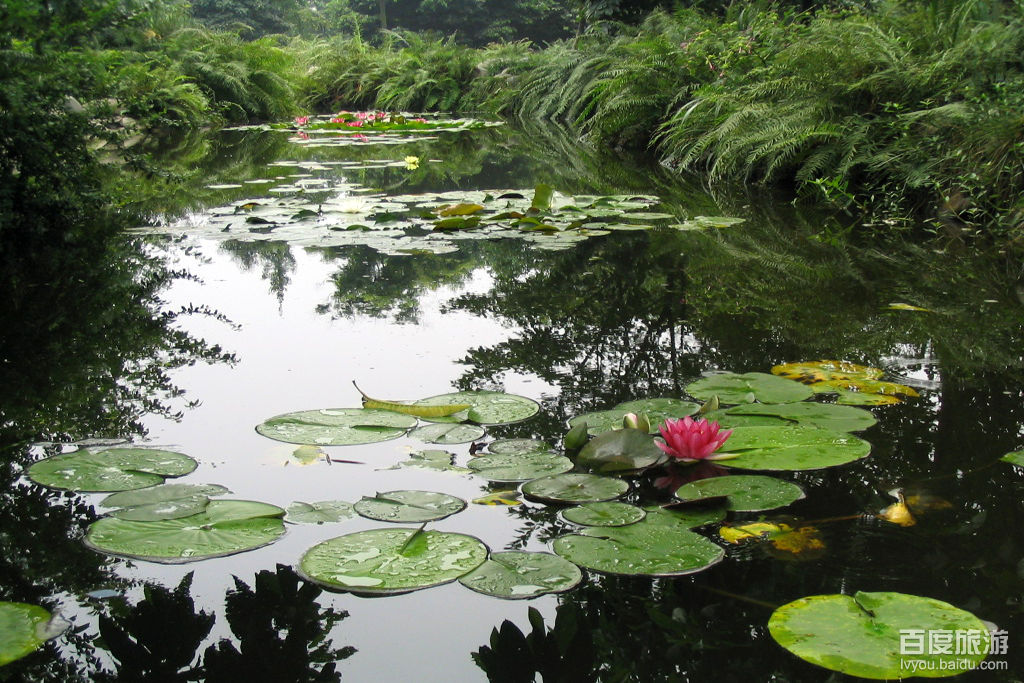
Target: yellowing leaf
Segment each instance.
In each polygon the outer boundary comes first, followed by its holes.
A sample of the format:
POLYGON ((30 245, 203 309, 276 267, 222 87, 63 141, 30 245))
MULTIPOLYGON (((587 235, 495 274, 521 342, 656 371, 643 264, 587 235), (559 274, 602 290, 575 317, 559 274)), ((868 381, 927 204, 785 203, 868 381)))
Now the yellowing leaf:
POLYGON ((847 391, 890 396, 900 396, 915 397, 919 396, 918 392, 911 387, 891 382, 867 379, 835 379, 827 381, 815 383, 815 390, 820 391, 824 389, 834 389, 840 391, 847 391))
POLYGON ((856 364, 844 361, 832 360, 798 362, 776 365, 771 370, 772 374, 809 384, 831 380, 867 380, 880 378, 885 373, 880 369, 856 364))
POLYGON ((429 418, 446 417, 471 408, 470 404, 424 405, 415 405, 375 399, 368 396, 353 382, 353 384, 362 396, 362 403, 364 408, 396 412, 417 417, 429 418))
POLYGON ((891 310, 913 311, 926 312, 935 312, 928 309, 917 306, 905 303, 890 303, 887 308, 891 310))
POLYGON ((517 490, 507 490, 503 491, 498 491, 472 500, 472 504, 496 506, 514 506, 523 504, 520 499, 522 494, 517 490))
POLYGON ((903 501, 901 495, 901 500, 898 502, 885 508, 878 514, 878 518, 891 523, 906 527, 912 526, 916 524, 916 520, 911 513, 905 502, 903 501))
POLYGON ((826 548, 818 529, 812 526, 799 526, 771 537, 771 543, 776 552, 775 556, 786 555, 788 559, 794 559, 800 555, 811 556, 822 553, 826 548))
POLYGON ((326 453, 317 446, 311 445, 301 445, 293 451, 292 456, 301 465, 309 465, 327 457, 326 453))
POLYGON ((719 533, 722 539, 733 544, 737 544, 752 539, 768 537, 790 527, 766 522, 755 522, 737 526, 724 526, 720 528, 719 533))
POLYGON ((462 203, 452 206, 441 207, 437 212, 441 216, 445 217, 456 216, 464 216, 476 213, 484 209, 484 205, 472 203, 462 203))

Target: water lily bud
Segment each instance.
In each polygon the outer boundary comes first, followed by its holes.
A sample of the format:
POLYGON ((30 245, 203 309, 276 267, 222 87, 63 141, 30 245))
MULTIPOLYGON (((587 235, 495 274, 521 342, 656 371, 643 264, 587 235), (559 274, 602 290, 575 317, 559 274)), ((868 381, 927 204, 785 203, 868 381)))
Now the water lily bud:
POLYGON ((586 422, 581 422, 568 431, 563 440, 563 445, 566 450, 576 450, 583 447, 589 441, 588 428, 586 422))
POLYGON ((623 418, 623 427, 626 428, 636 429, 645 432, 645 433, 650 431, 650 421, 646 414, 641 413, 640 415, 633 413, 627 413, 623 418))
POLYGON ((720 407, 720 401, 718 395, 713 395, 710 399, 701 406, 697 413, 698 417, 704 415, 710 412, 717 411, 720 407))

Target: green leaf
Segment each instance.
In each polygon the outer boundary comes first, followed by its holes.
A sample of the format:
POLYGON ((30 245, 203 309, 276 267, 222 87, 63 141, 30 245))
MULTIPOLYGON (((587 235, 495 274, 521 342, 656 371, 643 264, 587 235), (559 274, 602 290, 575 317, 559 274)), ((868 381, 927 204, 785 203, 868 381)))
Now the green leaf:
POLYGON ((583 446, 577 457, 577 465, 599 472, 609 473, 641 470, 664 462, 667 458, 666 454, 656 446, 653 438, 648 434, 636 429, 621 429, 600 434, 583 446))
POLYGON ((1024 468, 1024 451, 1017 451, 1006 454, 999 459, 1020 467, 1024 468))
POLYGON ((42 634, 52 615, 42 607, 23 603, 7 602, 0 602, 0 667, 23 657, 40 647, 47 640, 42 634))
POLYGON ((440 444, 457 444, 471 442, 482 437, 485 433, 484 429, 476 425, 436 423, 419 427, 410 432, 409 436, 427 443, 440 444))
POLYGON ((216 485, 174 484, 165 484, 147 488, 118 492, 106 497, 100 504, 103 507, 123 508, 109 513, 114 517, 131 520, 144 521, 179 518, 201 513, 206 509, 211 496, 223 495, 230 492, 226 487, 216 485))
POLYGON ((803 490, 795 484, 771 477, 756 475, 732 475, 702 479, 688 483, 678 489, 675 495, 682 500, 692 500, 724 496, 728 497, 727 509, 737 511, 756 511, 767 510, 785 506, 805 497, 803 490))
POLYGON ((552 186, 542 183, 536 186, 530 208, 540 211, 545 211, 549 209, 551 205, 551 201, 554 193, 552 186))
POLYGON ((814 402, 801 402, 799 403, 738 405, 726 411, 726 415, 759 416, 770 416, 785 419, 812 426, 846 432, 862 431, 874 425, 877 419, 869 411, 848 406, 814 402))
POLYGON ((736 458, 716 463, 731 468, 758 470, 807 470, 820 469, 848 463, 867 456, 871 448, 869 443, 846 433, 799 425, 790 426, 735 427, 724 449, 740 455, 736 458))
POLYGON ((553 548, 557 554, 576 564, 600 573, 625 575, 666 576, 678 576, 700 571, 721 561, 725 553, 721 548, 706 538, 690 530, 691 522, 686 516, 663 510, 653 510, 641 522, 619 527, 588 527, 577 534, 560 537, 554 541, 553 548))
POLYGON ((466 501, 443 493, 413 490, 397 490, 378 494, 374 496, 365 496, 354 504, 354 511, 361 516, 379 521, 402 523, 415 523, 439 520, 462 511, 466 506, 466 501))
POLYGON ((547 442, 535 439, 524 439, 499 439, 494 441, 487 445, 487 452, 494 454, 522 454, 536 452, 549 452, 553 449, 547 442))
POLYGON ((455 404, 426 406, 374 399, 365 394, 353 380, 353 385, 360 394, 364 408, 374 410, 386 410, 419 417, 445 417, 471 408, 468 404, 455 404))
POLYGON ((468 420, 484 426, 516 423, 533 417, 540 409, 539 404, 531 399, 517 395, 491 391, 464 391, 436 396, 416 401, 417 405, 434 405, 450 403, 469 403, 472 407, 465 413, 457 413, 451 416, 424 419, 433 422, 459 422, 468 420))
POLYGON ((722 404, 736 404, 751 403, 756 400, 762 403, 789 403, 802 401, 812 396, 814 392, 808 386, 765 373, 752 372, 742 374, 726 373, 707 376, 692 383, 686 387, 686 392, 698 399, 705 401, 717 395, 722 404))
POLYGON ((28 477, 36 483, 53 488, 87 492, 121 491, 145 488, 163 483, 165 477, 177 477, 190 473, 196 468, 197 462, 185 454, 162 450, 139 448, 112 448, 104 450, 92 450, 84 449, 70 453, 58 455, 37 462, 28 468, 28 477))
POLYGON ((635 523, 643 519, 647 515, 646 511, 642 508, 620 502, 610 501, 588 503, 578 506, 565 509, 561 513, 562 518, 572 523, 587 526, 611 527, 622 526, 635 523))
POLYGON ((486 560, 488 553, 486 546, 476 538, 461 534, 405 528, 388 528, 356 532, 320 543, 305 553, 300 560, 299 571, 307 579, 330 588, 368 594, 391 594, 407 592, 453 581, 473 570, 486 560), (402 550, 415 534, 421 534, 422 551, 414 554, 403 554, 402 550))
POLYGON ((495 454, 483 455, 469 461, 468 468, 488 481, 505 483, 522 482, 545 476, 569 471, 574 467, 573 463, 569 458, 553 453, 533 452, 535 453, 501 455, 495 454))
POLYGON ((459 579, 460 583, 477 592, 504 599, 526 599, 545 594, 565 592, 577 586, 582 580, 582 572, 576 565, 560 557, 547 553, 511 551, 494 553, 480 566, 459 579))
POLYGON ((539 478, 528 482, 521 487, 523 492, 527 497, 544 502, 561 503, 579 503, 605 501, 617 498, 630 489, 628 483, 620 479, 584 473, 564 473, 539 478))
POLYGON ((416 417, 385 410, 376 410, 348 408, 303 411, 284 414, 271 418, 256 427, 257 432, 272 439, 289 443, 316 445, 351 445, 373 443, 398 438, 417 423, 416 417))
POLYGON ((594 435, 622 427, 622 419, 628 413, 646 414, 651 422, 651 433, 657 433, 660 426, 669 418, 677 419, 696 413, 700 407, 698 403, 672 398, 654 398, 630 401, 619 404, 612 409, 582 414, 571 418, 568 423, 572 428, 584 422, 587 422, 589 434, 594 435))
POLYGON ((233 500, 210 500, 204 513, 182 518, 154 521, 135 521, 112 518, 101 518, 89 526, 85 540, 87 546, 98 552, 162 563, 176 564, 229 555, 253 549, 272 543, 285 533, 282 517, 285 511, 273 505, 251 501, 233 500))
POLYGON ((288 522, 294 523, 319 524, 340 522, 355 517, 355 512, 351 503, 338 500, 308 502, 296 501, 290 505, 284 518, 288 522))
POLYGON ((827 669, 863 678, 895 680, 913 676, 936 678, 956 675, 984 660, 989 650, 989 633, 984 623, 974 615, 939 600, 893 592, 858 592, 854 595, 818 595, 803 598, 777 608, 769 620, 768 629, 777 643, 802 659, 827 669), (940 631, 955 634, 970 634, 976 638, 978 653, 968 653, 960 642, 951 643, 950 654, 930 654, 929 634, 940 631), (918 652, 911 641, 908 654, 907 632, 920 635, 924 646, 918 652), (916 663, 923 663, 926 668, 914 668, 916 663))

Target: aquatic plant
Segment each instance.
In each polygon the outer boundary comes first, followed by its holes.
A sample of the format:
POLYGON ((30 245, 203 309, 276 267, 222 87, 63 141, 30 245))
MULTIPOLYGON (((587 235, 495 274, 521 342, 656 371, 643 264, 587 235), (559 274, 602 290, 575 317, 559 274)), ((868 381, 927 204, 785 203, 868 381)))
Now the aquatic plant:
POLYGON ((720 423, 703 419, 694 420, 687 416, 681 419, 669 419, 658 429, 665 442, 656 442, 657 446, 668 455, 682 462, 695 462, 701 460, 721 460, 736 457, 736 454, 714 454, 732 434, 732 430, 720 431, 720 423))

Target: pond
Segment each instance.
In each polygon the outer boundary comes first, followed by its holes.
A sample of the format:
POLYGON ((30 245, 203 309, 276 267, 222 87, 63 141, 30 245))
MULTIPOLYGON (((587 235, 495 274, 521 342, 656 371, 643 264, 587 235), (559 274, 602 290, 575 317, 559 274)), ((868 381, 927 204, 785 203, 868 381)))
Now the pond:
MULTIPOLYGON (((999 458, 1024 448, 1024 272, 1010 256, 966 251, 951 237, 921 245, 876 237, 830 216, 796 209, 787 198, 693 184, 609 152, 589 151, 555 131, 490 128, 326 146, 319 137, 263 128, 231 130, 193 140, 170 153, 179 172, 202 170, 197 181, 152 190, 153 225, 129 229, 128 243, 71 246, 59 255, 43 256, 20 277, 25 295, 4 312, 4 459, 0 536, 3 599, 55 608, 72 627, 31 655, 0 668, 0 680, 306 680, 547 681, 855 680, 799 659, 776 643, 767 626, 774 609, 807 596, 889 591, 942 600, 1009 634, 1002 671, 970 671, 963 680, 1012 680, 1024 650, 1024 542, 1019 531, 1024 470, 999 458), (296 576, 305 551, 328 539, 383 526, 354 514, 317 524, 296 514, 296 502, 383 500, 402 490, 439 492, 467 501, 466 508, 426 527, 476 537, 491 551, 553 551, 559 539, 585 528, 563 517, 566 506, 521 496, 511 506, 476 503, 490 492, 514 499, 519 483, 466 470, 493 439, 537 439, 561 453, 570 418, 643 398, 673 398, 702 403, 692 383, 715 373, 768 373, 779 364, 835 359, 877 368, 902 391, 884 393, 854 436, 870 444, 870 455, 823 468, 728 469, 729 461, 657 468, 618 479, 629 484, 621 500, 648 508, 670 503, 679 485, 724 474, 769 475, 800 486, 804 497, 774 510, 690 509, 678 515, 709 515, 696 531, 721 557, 666 577, 586 570, 578 587, 525 600, 499 599, 454 582, 406 593, 369 596, 319 587, 296 576), (44 488, 25 477, 30 463, 77 447, 125 446, 123 442, 187 454, 199 464, 176 483, 221 485, 227 498, 290 508, 283 537, 245 552, 178 565, 96 553, 81 542, 107 495, 44 488), (378 399, 415 400, 456 392, 503 392, 536 402, 536 414, 440 445, 404 431, 372 444, 302 446, 268 438, 255 428, 284 413, 361 407, 360 389, 378 399), (464 221, 497 205, 517 227, 476 230, 464 221), (758 520, 774 524, 770 538, 736 539, 735 528, 758 520)), ((759 378, 742 398, 721 403, 761 407, 759 378)), ((815 394, 814 402, 858 395, 815 394)))

